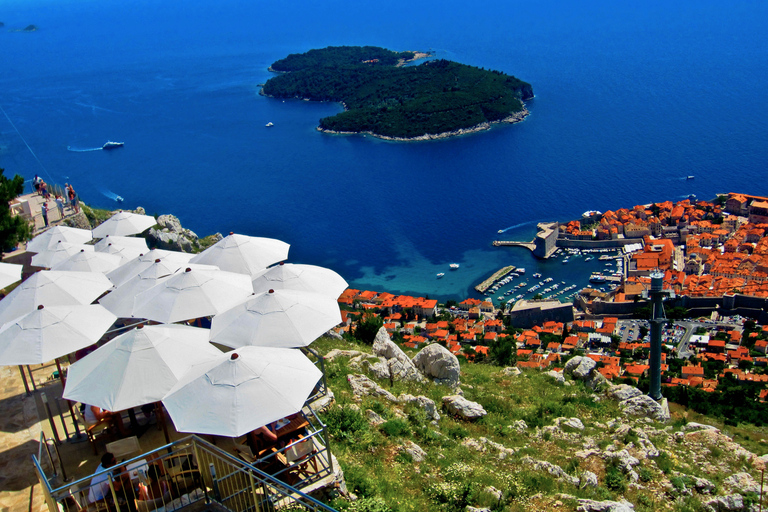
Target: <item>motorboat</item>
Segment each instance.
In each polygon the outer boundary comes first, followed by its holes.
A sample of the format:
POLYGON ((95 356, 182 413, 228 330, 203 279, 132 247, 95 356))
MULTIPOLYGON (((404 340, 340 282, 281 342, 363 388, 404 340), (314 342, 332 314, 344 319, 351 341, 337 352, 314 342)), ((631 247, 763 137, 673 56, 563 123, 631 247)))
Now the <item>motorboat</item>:
POLYGON ((449 266, 451 270, 457 270, 460 266, 460 264, 456 263, 451 263, 449 266))
POLYGON ((275 125, 272 122, 268 122, 266 125, 266 127, 272 127, 275 125))
POLYGON ((113 149, 118 147, 122 147, 124 144, 124 142, 120 142, 108 141, 102 146, 102 149, 106 150, 107 149, 113 149))
POLYGON ((439 279, 445 276, 445 273, 437 273, 436 277, 439 279))

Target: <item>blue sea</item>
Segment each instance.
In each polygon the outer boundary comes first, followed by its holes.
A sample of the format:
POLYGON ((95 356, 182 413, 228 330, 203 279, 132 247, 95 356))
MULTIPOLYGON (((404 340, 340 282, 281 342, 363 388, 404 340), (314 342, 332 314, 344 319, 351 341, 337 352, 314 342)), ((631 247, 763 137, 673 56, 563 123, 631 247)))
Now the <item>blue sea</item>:
POLYGON ((537 261, 524 249, 493 249, 493 239, 532 239, 537 221, 574 219, 587 209, 605 210, 696 195, 703 200, 729 190, 768 195, 768 43, 766 2, 697 0, 628 2, 590 1, 385 2, 335 0, 294 2, 206 1, 5 0, 0 6, 2 64, 0 105, 8 116, 0 115, 0 167, 30 179, 36 174, 53 183, 71 182, 86 203, 116 209, 115 194, 125 198, 125 208, 143 207, 151 214, 172 213, 199 235, 234 232, 282 239, 291 244, 290 261, 328 266, 343 275, 353 287, 449 299, 473 296, 472 287, 500 267, 512 264, 582 285, 598 263, 537 261), (524 122, 472 135, 434 142, 396 143, 360 136, 332 136, 315 131, 319 118, 341 111, 340 105, 269 99, 258 95, 259 85, 270 78, 267 66, 288 54, 331 45, 377 45, 396 50, 430 50, 438 57, 509 73, 531 83, 536 97, 527 104, 531 114, 524 122), (123 149, 91 151, 108 140, 125 141, 123 149), (12 31, 32 24, 40 29, 30 33, 12 31))

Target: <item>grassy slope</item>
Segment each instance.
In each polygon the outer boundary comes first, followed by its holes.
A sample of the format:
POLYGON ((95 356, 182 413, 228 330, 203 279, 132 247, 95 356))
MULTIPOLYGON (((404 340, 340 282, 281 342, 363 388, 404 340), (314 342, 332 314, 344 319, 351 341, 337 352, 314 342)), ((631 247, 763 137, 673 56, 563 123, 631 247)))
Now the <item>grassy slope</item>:
MULTIPOLYGON (((539 372, 530 372, 517 377, 504 376, 497 366, 466 364, 462 365, 462 388, 467 399, 480 402, 489 414, 474 424, 452 418, 443 411, 438 425, 430 424, 419 409, 395 406, 384 400, 368 397, 356 402, 346 381, 346 374, 358 372, 347 367, 347 358, 340 358, 328 364, 329 385, 336 395, 337 405, 323 415, 332 433, 332 449, 342 465, 351 491, 364 499, 350 505, 339 500, 334 506, 356 510, 463 510, 466 505, 490 507, 497 510, 576 510, 577 500, 556 495, 560 493, 599 500, 624 498, 635 504, 635 510, 695 510, 703 496, 684 496, 675 504, 663 486, 679 487, 681 480, 672 478, 675 471, 707 478, 719 485, 727 476, 742 470, 750 471, 759 480, 759 476, 743 457, 734 456, 721 442, 691 441, 676 442, 662 430, 679 430, 686 420, 712 424, 736 435, 742 445, 759 455, 766 452, 767 430, 746 426, 727 430, 720 422, 676 408, 670 426, 624 418, 615 402, 599 398, 580 384, 565 387, 539 372), (589 442, 603 449, 613 442, 618 450, 637 440, 633 430, 616 440, 612 434, 621 422, 644 428, 657 428, 660 434, 649 438, 663 454, 657 460, 645 459, 635 468, 643 480, 641 489, 630 487, 625 477, 614 475, 609 485, 604 461, 597 457, 582 459, 573 456, 589 442), (581 490, 521 463, 525 455, 559 465, 576 477, 587 469, 598 475, 600 486, 581 490), (558 416, 579 417, 587 428, 582 434, 547 435, 537 431, 534 427, 551 425, 558 416), (485 453, 461 445, 464 439, 484 437, 517 451, 510 457, 500 460, 492 449, 485 453), (408 438, 428 452, 427 461, 416 465, 397 448, 408 438), (363 415, 369 408, 389 421, 380 427, 371 427, 363 415), (501 504, 481 491, 489 484, 505 492, 501 504), (694 459, 703 453, 719 466, 716 472, 694 459), (524 434, 507 427, 520 418, 530 426, 524 434), (620 420, 610 427, 612 419, 620 420)), ((381 386, 397 395, 404 393, 429 396, 440 407, 442 395, 450 394, 447 388, 435 385, 379 382, 381 386)), ((322 339, 312 346, 324 354, 332 348, 369 351, 369 347, 322 339)))

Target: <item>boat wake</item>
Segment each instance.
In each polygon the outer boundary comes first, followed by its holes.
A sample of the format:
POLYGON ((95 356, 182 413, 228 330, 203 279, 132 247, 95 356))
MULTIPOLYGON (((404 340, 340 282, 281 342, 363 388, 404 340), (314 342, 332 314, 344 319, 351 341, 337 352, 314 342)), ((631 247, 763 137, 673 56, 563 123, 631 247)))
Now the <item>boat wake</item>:
POLYGON ((101 189, 100 191, 104 196, 117 202, 123 202, 123 197, 116 194, 106 189, 101 189))
POLYGON ((510 230, 518 228, 535 223, 537 221, 529 221, 522 223, 518 224, 499 230, 498 233, 503 233, 510 230))
POLYGON ((79 148, 70 146, 66 146, 68 151, 77 152, 86 152, 99 151, 103 150, 103 147, 89 148, 79 148))

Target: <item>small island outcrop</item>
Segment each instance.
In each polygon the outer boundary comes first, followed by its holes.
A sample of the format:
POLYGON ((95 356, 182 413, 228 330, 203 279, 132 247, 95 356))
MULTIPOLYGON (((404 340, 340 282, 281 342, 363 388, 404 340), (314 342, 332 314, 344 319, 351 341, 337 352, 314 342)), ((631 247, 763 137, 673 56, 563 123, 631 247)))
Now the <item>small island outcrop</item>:
POLYGON ((418 52, 396 52, 376 47, 350 47, 344 46, 313 50, 300 54, 293 54, 272 64, 269 70, 282 73, 264 83, 261 93, 271 97, 341 102, 345 111, 320 120, 319 130, 334 133, 366 133, 392 140, 423 140, 458 135, 489 128, 492 123, 521 121, 528 113, 523 102, 534 97, 531 85, 510 75, 441 59, 428 61, 418 66, 404 66, 404 64, 430 55, 418 52))

